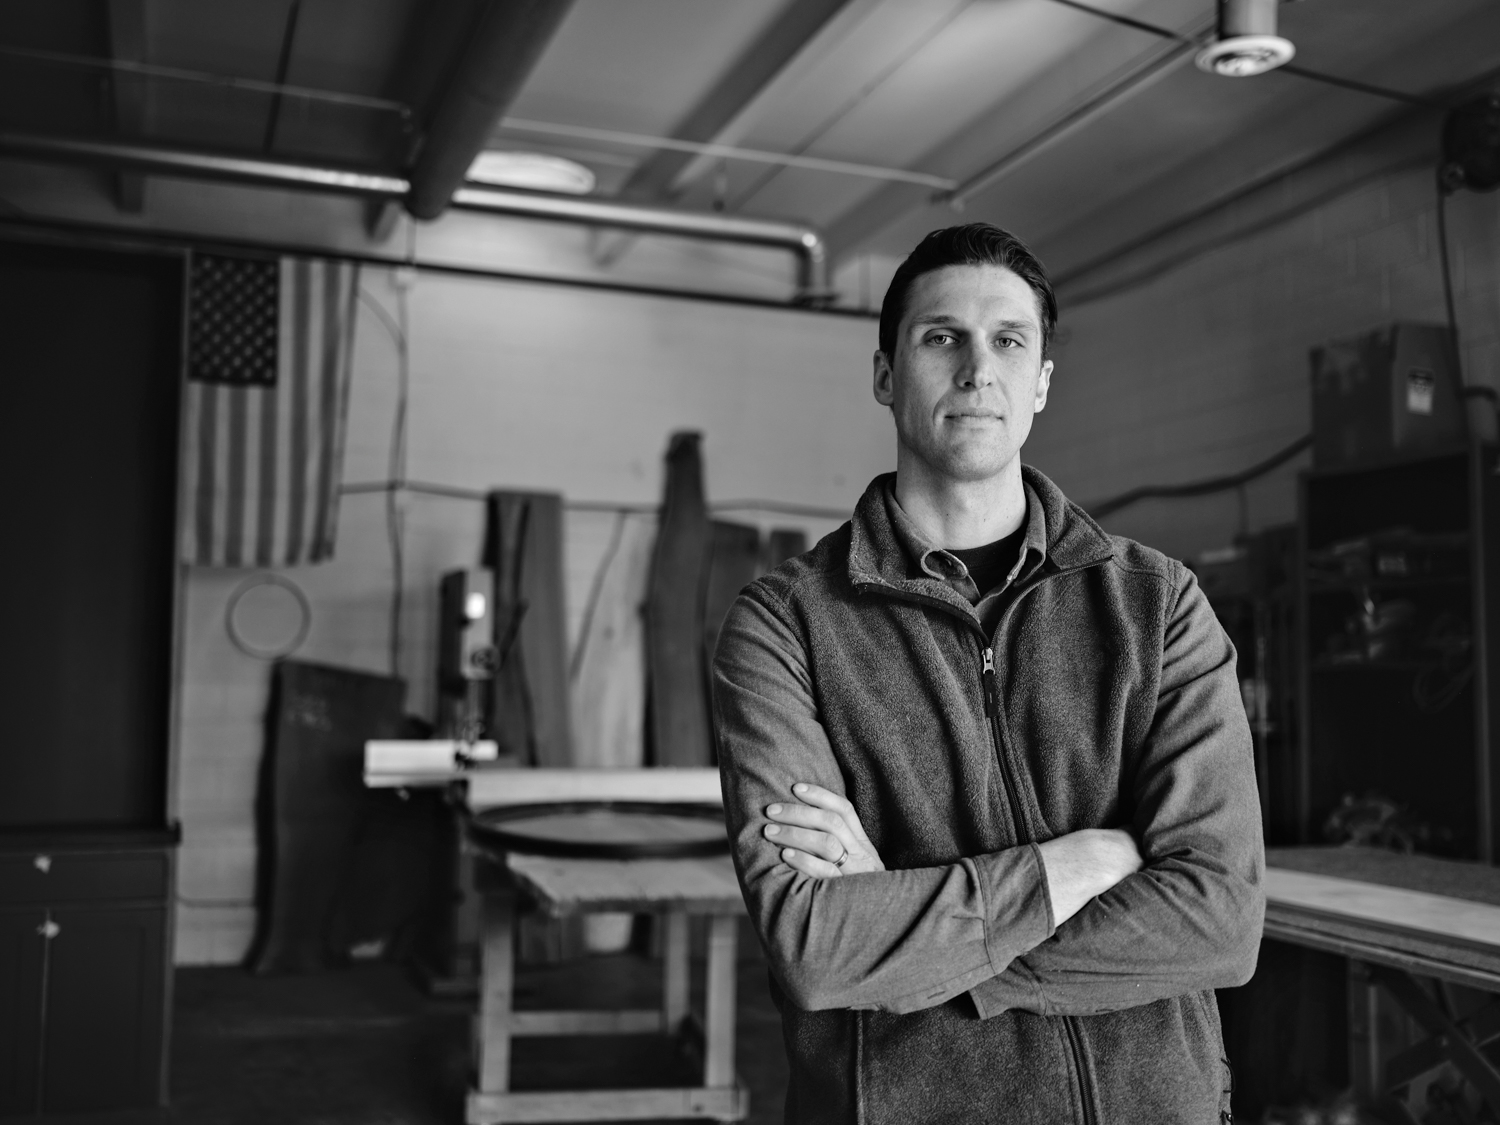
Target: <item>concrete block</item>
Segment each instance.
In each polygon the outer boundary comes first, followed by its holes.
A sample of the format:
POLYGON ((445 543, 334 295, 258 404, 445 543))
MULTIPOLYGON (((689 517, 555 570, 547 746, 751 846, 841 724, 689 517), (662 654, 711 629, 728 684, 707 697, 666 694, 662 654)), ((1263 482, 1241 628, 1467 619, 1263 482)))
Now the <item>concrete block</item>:
POLYGON ((1347 287, 1356 276, 1354 246, 1350 239, 1324 245, 1318 250, 1300 255, 1285 262, 1286 293, 1293 300, 1304 300, 1347 287))
POLYGON ((1423 213, 1430 215, 1434 214, 1437 202, 1437 193, 1435 176, 1429 168, 1412 169, 1387 177, 1385 181, 1386 192, 1389 205, 1389 215, 1392 220, 1423 213))
POLYGON ((1389 314, 1390 320, 1442 321, 1446 319, 1440 263, 1434 255, 1424 260, 1402 265, 1392 265, 1385 271, 1390 295, 1389 314))
POLYGON ((1425 260, 1431 251, 1431 242, 1427 228, 1427 217, 1419 214, 1360 235, 1355 239, 1356 269, 1359 273, 1374 273, 1388 266, 1401 266, 1425 260))
POLYGON ((1310 213, 1316 215, 1322 245, 1333 245, 1347 238, 1378 228, 1390 221, 1391 211, 1387 182, 1383 179, 1371 183, 1350 193, 1332 200, 1310 213))

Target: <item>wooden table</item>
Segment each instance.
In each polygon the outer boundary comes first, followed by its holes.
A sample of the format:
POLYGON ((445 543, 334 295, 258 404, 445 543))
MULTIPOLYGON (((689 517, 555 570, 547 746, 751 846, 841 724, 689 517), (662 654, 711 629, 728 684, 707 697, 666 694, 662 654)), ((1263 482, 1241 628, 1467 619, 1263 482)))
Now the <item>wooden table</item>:
POLYGON ((469 1125, 515 1122, 708 1118, 734 1122, 748 1114, 748 1095, 734 1072, 737 927, 744 907, 730 858, 651 860, 564 859, 511 854, 495 857, 480 870, 479 888, 483 896, 481 990, 475 1037, 477 1087, 468 1094, 466 1117, 469 1125), (517 1011, 513 1010, 516 912, 525 903, 553 915, 617 911, 658 914, 663 922, 664 989, 660 1009, 609 1011, 517 1011), (510 1043, 517 1036, 644 1033, 671 1035, 702 1040, 703 1078, 700 1086, 673 1088, 515 1092, 510 1090, 510 1043), (700 1022, 689 1010, 689 922, 696 915, 708 919, 705 1011, 700 1022))
POLYGON ((1500 869, 1476 863, 1395 854, 1371 848, 1268 848, 1266 937, 1349 957, 1353 987, 1350 997, 1351 1069, 1358 1094, 1381 1102, 1401 1120, 1416 1120, 1392 1093, 1443 1063, 1452 1062, 1496 1111, 1500 1109, 1500 1072, 1478 1048, 1500 1036, 1500 1000, 1462 1019, 1454 1018, 1436 981, 1445 981, 1500 995, 1500 869), (1378 989, 1384 989, 1429 1037, 1391 1057, 1382 1057, 1374 1015, 1378 989))

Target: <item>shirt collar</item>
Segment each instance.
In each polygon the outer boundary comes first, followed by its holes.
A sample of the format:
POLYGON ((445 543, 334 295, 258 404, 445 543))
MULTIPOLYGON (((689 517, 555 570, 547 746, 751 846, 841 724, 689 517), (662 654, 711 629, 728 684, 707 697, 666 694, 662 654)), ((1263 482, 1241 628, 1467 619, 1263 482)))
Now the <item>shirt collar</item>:
MULTIPOLYGON (((972 584, 965 566, 957 557, 927 540, 897 501, 894 490, 895 478, 894 473, 886 481, 884 493, 886 509, 897 541, 902 548, 912 569, 910 577, 919 578, 924 575, 952 585, 972 584)), ((1047 530, 1042 504, 1029 481, 1023 481, 1026 502, 1025 533, 1019 559, 1006 581, 1011 582, 1043 563, 1047 556, 1047 530)), ((964 593, 971 598, 982 592, 964 593)))

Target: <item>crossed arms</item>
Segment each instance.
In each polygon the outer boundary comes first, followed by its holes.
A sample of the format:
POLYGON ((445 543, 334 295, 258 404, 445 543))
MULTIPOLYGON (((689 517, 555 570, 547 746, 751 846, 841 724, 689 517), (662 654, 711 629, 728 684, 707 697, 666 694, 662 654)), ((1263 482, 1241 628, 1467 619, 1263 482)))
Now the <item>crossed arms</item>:
POLYGON ((1130 782, 1133 819, 1127 830, 1095 829, 923 868, 886 870, 844 798, 843 780, 817 712, 815 692, 801 643, 787 623, 756 600, 741 596, 725 623, 714 667, 714 696, 727 820, 746 901, 779 982, 791 1000, 802 1008, 876 1008, 897 1012, 919 1011, 969 991, 982 1017, 1013 1008, 1048 1015, 1080 1015, 1117 1010, 1184 993, 1242 983, 1254 970, 1263 910, 1261 841, 1255 783, 1231 649, 1201 594, 1188 582, 1168 624, 1155 724, 1130 782), (851 855, 840 870, 829 863, 845 848, 851 855))

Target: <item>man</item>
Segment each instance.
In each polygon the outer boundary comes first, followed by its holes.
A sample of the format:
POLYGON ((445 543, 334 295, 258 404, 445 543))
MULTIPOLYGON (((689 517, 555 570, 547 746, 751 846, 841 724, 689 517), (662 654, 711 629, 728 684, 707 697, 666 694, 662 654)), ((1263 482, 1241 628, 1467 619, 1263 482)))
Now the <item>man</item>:
POLYGON ((895 417, 898 471, 872 481, 849 524, 743 591, 724 626, 714 665, 715 714, 729 832, 746 902, 767 953, 791 1068, 786 1117, 791 1123, 1080 1122, 1089 1125, 1202 1125, 1228 1119, 1230 1079, 1212 988, 1242 984, 1254 971, 1263 914, 1263 855, 1250 738, 1238 691, 1233 650, 1189 571, 1154 550, 1106 533, 1018 456, 1051 381, 1056 299, 1041 266, 1016 237, 978 223, 931 233, 896 272, 882 308, 873 394, 895 417))

